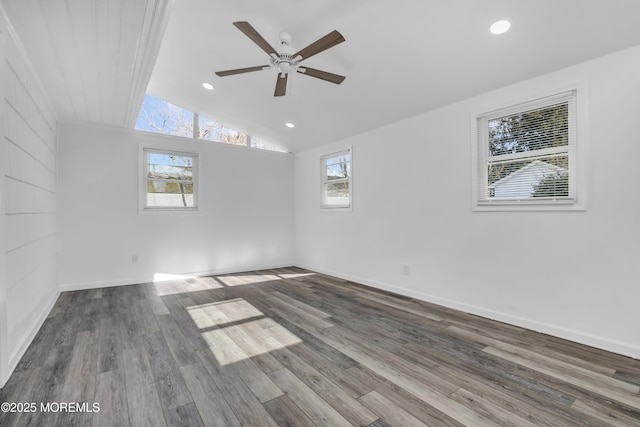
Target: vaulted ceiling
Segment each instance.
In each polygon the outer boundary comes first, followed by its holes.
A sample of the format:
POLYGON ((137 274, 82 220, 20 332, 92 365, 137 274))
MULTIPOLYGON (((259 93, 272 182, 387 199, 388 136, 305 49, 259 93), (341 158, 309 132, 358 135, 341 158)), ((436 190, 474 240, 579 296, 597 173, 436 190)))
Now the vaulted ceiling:
POLYGON ((294 152, 325 144, 488 91, 639 44, 640 44, 640 0, 348 0, 237 0, 226 2, 201 0, 2 0, 3 6, 62 119, 132 127, 145 91, 175 104, 294 152), (347 76, 340 86, 297 73, 289 79, 287 96, 273 97, 277 71, 266 70, 226 77, 215 76, 214 71, 268 64, 268 55, 231 24, 236 21, 247 21, 276 49, 279 43, 279 33, 285 31, 293 36, 292 46, 299 49, 337 29, 347 41, 303 62, 310 67, 347 76), (500 18, 512 21, 511 31, 499 36, 489 34, 488 27, 500 18), (207 92, 200 84, 210 82, 216 89, 207 92), (296 128, 285 128, 284 122, 294 122, 296 128))
POLYGON ((90 122, 120 126, 133 126, 138 113, 169 16, 171 1, 161 0, 2 0, 2 4, 39 77, 56 108, 61 120, 90 122))

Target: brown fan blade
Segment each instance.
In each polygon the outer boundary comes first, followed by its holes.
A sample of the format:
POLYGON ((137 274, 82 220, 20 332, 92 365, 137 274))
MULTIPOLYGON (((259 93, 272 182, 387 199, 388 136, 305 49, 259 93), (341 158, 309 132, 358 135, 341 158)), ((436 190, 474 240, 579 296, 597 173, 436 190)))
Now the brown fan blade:
POLYGON ((293 55, 293 59, 299 55, 302 56, 302 59, 306 59, 321 52, 334 46, 345 41, 344 37, 337 31, 335 30, 313 43, 304 48, 293 55))
POLYGON ((308 67, 300 67, 305 70, 304 72, 299 69, 298 70, 299 73, 317 78, 333 83, 338 84, 342 83, 342 82, 347 77, 315 69, 308 67))
POLYGON ((257 66, 238 69, 235 69, 215 72, 215 74, 221 77, 238 74, 256 71, 259 71, 270 67, 267 65, 263 65, 265 66, 257 66))
POLYGON ((264 51, 269 55, 273 54, 277 54, 276 50, 247 22, 245 21, 240 21, 232 23, 264 51))
POLYGON ((274 96, 284 96, 286 93, 286 88, 288 76, 288 74, 284 74, 284 78, 280 72, 277 77, 276 85, 275 89, 274 96))

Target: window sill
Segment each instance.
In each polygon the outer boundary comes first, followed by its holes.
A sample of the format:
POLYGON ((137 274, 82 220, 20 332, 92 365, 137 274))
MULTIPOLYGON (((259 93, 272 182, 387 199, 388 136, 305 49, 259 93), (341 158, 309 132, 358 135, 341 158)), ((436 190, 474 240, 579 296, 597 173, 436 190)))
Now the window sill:
POLYGON ((177 215, 183 214, 188 215, 199 214, 200 212, 199 208, 174 208, 168 207, 170 208, 143 208, 139 211, 143 214, 152 213, 150 214, 161 213, 177 215))
POLYGON ((528 199, 496 199, 479 201, 474 203, 472 210, 476 212, 491 211, 586 211, 586 207, 578 203, 573 199, 566 199, 556 200, 550 199, 542 200, 538 199, 534 200, 528 199))
POLYGON ((320 208, 321 211, 332 212, 351 212, 353 207, 349 206, 337 206, 325 205, 321 205, 320 208))

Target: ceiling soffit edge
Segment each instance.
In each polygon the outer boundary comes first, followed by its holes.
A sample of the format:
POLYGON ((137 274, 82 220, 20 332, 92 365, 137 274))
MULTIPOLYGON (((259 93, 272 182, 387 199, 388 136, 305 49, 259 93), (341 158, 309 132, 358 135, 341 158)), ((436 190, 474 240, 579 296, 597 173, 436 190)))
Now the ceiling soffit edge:
POLYGON ((174 0, 148 0, 142 25, 139 34, 131 78, 130 87, 131 89, 124 117, 124 126, 133 128, 135 124, 152 72, 156 62, 165 31, 168 25, 169 20, 174 3, 174 0))

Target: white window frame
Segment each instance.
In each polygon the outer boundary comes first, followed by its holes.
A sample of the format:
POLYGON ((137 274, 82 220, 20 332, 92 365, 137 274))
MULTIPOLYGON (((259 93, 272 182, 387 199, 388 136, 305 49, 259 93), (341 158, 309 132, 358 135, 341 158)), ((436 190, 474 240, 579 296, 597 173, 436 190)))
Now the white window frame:
MULTIPOLYGON (((584 105, 584 89, 582 85, 574 85, 572 87, 535 97, 531 97, 525 101, 511 104, 511 106, 473 115, 472 120, 472 211, 560 211, 564 210, 581 211, 586 209, 584 188, 586 179, 584 172, 586 145, 586 134, 584 127, 586 113, 584 105), (569 107, 569 146, 565 149, 554 149, 539 150, 539 155, 559 154, 560 151, 567 154, 569 163, 569 197, 512 198, 508 199, 482 197, 483 194, 488 194, 488 122, 493 119, 520 113, 556 104, 566 99, 569 107), (577 141, 580 134, 580 142, 577 141)), ((512 155, 514 160, 521 156, 525 157, 533 152, 526 154, 517 153, 512 155)))
MULTIPOLYGON (((141 212, 198 212, 199 208, 199 202, 198 198, 199 188, 199 157, 198 153, 170 150, 162 148, 146 147, 141 147, 141 157, 140 192, 140 208, 141 212), (192 174, 193 194, 193 206, 147 206, 148 164, 148 153, 153 153, 188 157, 192 159, 192 174)), ((166 181, 171 183, 171 180, 166 181)))
POLYGON ((353 151, 351 146, 350 146, 342 150, 325 155, 320 158, 320 208, 329 211, 351 211, 353 202, 353 151), (347 154, 349 155, 350 163, 350 173, 348 178, 336 179, 329 180, 327 174, 327 161, 334 158, 343 156, 347 154), (326 184, 331 183, 339 183, 341 182, 347 182, 349 190, 349 200, 348 204, 339 205, 331 204, 327 204, 326 199, 326 184))

